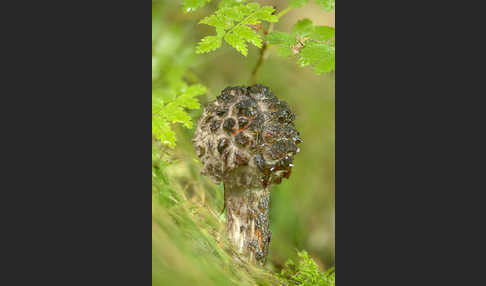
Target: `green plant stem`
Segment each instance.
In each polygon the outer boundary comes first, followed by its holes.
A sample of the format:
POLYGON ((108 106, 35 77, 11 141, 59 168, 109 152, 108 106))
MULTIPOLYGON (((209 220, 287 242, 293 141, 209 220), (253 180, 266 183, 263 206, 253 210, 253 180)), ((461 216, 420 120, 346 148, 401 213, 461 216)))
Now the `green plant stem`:
MULTIPOLYGON (((260 51, 259 57, 257 62, 254 68, 253 68, 249 82, 250 85, 256 84, 257 76, 257 75, 263 64, 268 48, 269 44, 265 40, 260 51)), ((263 34, 264 37, 273 31, 274 24, 275 23, 271 22, 267 29, 264 29, 263 34)), ((278 19, 279 19, 289 12, 292 9, 289 7, 287 7, 276 15, 278 19)))
MULTIPOLYGON (((249 82, 249 86, 250 85, 256 84, 257 76, 257 75, 263 64, 268 48, 268 44, 265 40, 260 51, 259 57, 257 62, 254 68, 253 68, 249 82)), ((264 29, 263 34, 264 37, 273 30, 274 23, 270 23, 270 24, 267 29, 264 29)))
POLYGON ((292 8, 288 7, 287 8, 283 10, 277 14, 277 18, 279 18, 279 19, 291 10, 291 9, 292 8))

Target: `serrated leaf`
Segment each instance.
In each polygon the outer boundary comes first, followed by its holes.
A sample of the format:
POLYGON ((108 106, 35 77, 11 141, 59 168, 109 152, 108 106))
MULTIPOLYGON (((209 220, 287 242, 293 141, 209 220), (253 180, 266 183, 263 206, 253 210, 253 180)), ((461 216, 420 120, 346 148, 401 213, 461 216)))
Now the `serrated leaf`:
POLYGON ((248 4, 245 6, 249 9, 251 10, 249 11, 254 11, 258 9, 260 7, 259 3, 255 2, 253 2, 248 4))
POLYGON ((183 94, 175 100, 175 103, 183 107, 190 109, 199 109, 200 107, 198 100, 192 97, 187 94, 183 94))
POLYGON ((309 35, 313 32, 314 28, 311 20, 309 19, 304 19, 300 20, 293 26, 292 31, 297 35, 301 37, 305 37, 309 35))
POLYGON ((221 0, 218 4, 218 6, 219 8, 234 7, 244 3, 248 1, 246 0, 221 0))
POLYGON ((327 57, 325 57, 319 62, 314 66, 314 72, 319 75, 319 74, 331 72, 333 70, 334 70, 335 65, 334 58, 335 60, 334 55, 330 55, 327 57))
POLYGON ((200 84, 196 84, 189 86, 184 92, 184 93, 189 95, 192 97, 194 97, 205 94, 207 90, 208 89, 204 86, 200 84))
POLYGON ((266 37, 266 40, 271 44, 278 44, 295 45, 297 42, 295 36, 288 33, 282 32, 271 32, 273 33, 269 33, 266 37))
POLYGON ((314 0, 316 4, 318 4, 322 9, 327 11, 329 12, 333 10, 335 6, 335 0, 314 0))
POLYGON ((273 7, 269 6, 265 6, 259 9, 255 12, 255 16, 256 18, 270 22, 277 22, 278 20, 278 19, 275 14, 274 16, 273 14, 275 10, 273 7))
POLYGON ((155 114, 159 113, 162 108, 164 107, 164 101, 160 98, 152 96, 152 113, 155 114))
POLYGON ((217 49, 221 46, 222 41, 221 37, 217 36, 205 36, 199 43, 196 49, 196 53, 205 53, 213 51, 217 49))
POLYGON ((176 102, 171 102, 164 107, 161 112, 162 117, 164 117, 168 122, 173 123, 182 123, 184 127, 188 128, 192 128, 192 126, 191 117, 184 111, 183 107, 179 106, 176 102))
POLYGON ((314 64, 318 62, 324 55, 329 53, 329 46, 325 44, 310 44, 301 49, 299 53, 300 59, 299 58, 299 63, 301 66, 305 66, 314 64))
POLYGON ((317 43, 319 44, 310 44, 305 47, 300 51, 298 63, 302 66, 314 65, 314 71, 318 74, 329 72, 333 70, 335 66, 335 49, 327 44, 317 43))
POLYGON ((317 41, 327 41, 331 39, 335 36, 335 30, 333 27, 325 26, 316 26, 314 29, 314 30, 311 35, 311 38, 317 41))
POLYGON ((272 32, 266 36, 266 40, 271 44, 275 44, 278 45, 277 51, 279 56, 284 58, 289 56, 293 53, 292 52, 291 46, 297 45, 297 41, 295 36, 291 34, 282 32, 272 32))
POLYGON ((229 32, 224 36, 225 41, 245 56, 247 55, 247 46, 243 38, 239 37, 239 36, 234 34, 233 32, 229 32))
POLYGON ((152 116, 152 133, 155 138, 159 140, 164 144, 170 146, 168 147, 174 148, 176 139, 175 134, 171 129, 169 123, 162 118, 157 116, 152 116))
POLYGON ((207 17, 200 21, 201 24, 206 24, 216 27, 217 36, 207 36, 200 41, 195 53, 203 53, 212 51, 220 47, 223 39, 243 55, 246 56, 248 52, 248 43, 260 48, 262 47, 262 38, 256 31, 249 27, 249 25, 255 25, 259 24, 263 21, 272 22, 277 22, 278 18, 273 14, 275 10, 273 7, 269 6, 260 7, 259 3, 253 2, 245 5, 241 4, 237 5, 226 0, 213 15, 207 17))
POLYGON ((171 89, 159 88, 155 89, 152 89, 152 99, 155 100, 159 100, 169 102, 175 100, 176 96, 176 92, 171 89))
POLYGON ((285 57, 283 58, 290 56, 292 53, 292 51, 290 47, 283 45, 279 45, 277 49, 278 55, 281 57, 285 57))
POLYGON ((289 7, 292 8, 300 8, 304 6, 304 5, 308 3, 309 0, 290 0, 289 7))
POLYGON ((183 9, 185 13, 193 12, 200 8, 204 7, 205 5, 211 1, 212 0, 184 0, 183 3, 183 9))
POLYGON ((216 13, 222 17, 223 17, 223 21, 229 24, 230 27, 235 21, 240 21, 243 19, 244 15, 243 12, 242 14, 238 8, 239 7, 234 7, 230 8, 226 8, 216 11, 216 13), (229 23, 227 22, 230 21, 229 23))
POLYGON ((225 28, 226 23, 224 17, 221 15, 214 14, 209 16, 208 16, 199 21, 199 24, 205 24, 218 28, 218 27, 225 28))
POLYGON ((248 26, 237 26, 233 31, 233 33, 241 38, 257 47, 261 48, 262 46, 262 40, 260 35, 254 30, 248 26))
POLYGON ((200 107, 199 101, 195 98, 198 96, 206 93, 206 88, 199 84, 195 84, 197 85, 192 85, 183 91, 183 94, 176 98, 174 102, 178 105, 189 109, 199 109, 200 107))
POLYGON ((168 87, 165 89, 161 88, 153 89, 152 96, 152 135, 166 145, 172 148, 175 146, 175 134, 170 128, 170 124, 175 123, 180 123, 186 128, 192 128, 193 124, 191 118, 185 109, 196 109, 201 108, 196 96, 206 93, 206 87, 200 84, 196 84, 188 86, 187 85, 175 95, 176 91, 168 87))

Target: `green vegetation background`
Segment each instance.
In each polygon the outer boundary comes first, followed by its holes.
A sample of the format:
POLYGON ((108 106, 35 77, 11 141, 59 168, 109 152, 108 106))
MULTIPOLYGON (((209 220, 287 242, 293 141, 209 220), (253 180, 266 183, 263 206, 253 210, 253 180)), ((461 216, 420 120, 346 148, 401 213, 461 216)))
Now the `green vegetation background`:
MULTIPOLYGON (((302 68, 297 65, 295 59, 283 59, 277 56, 276 48, 271 48, 258 77, 258 82, 270 87, 277 97, 288 102, 297 116, 295 123, 304 141, 300 146, 301 151, 295 159, 291 177, 272 189, 270 215, 272 238, 268 260, 265 270, 234 265, 229 254, 231 250, 224 238, 224 216, 220 214, 223 204, 222 186, 215 185, 207 178, 198 174, 201 166, 193 149, 191 140, 195 130, 174 125, 178 145, 172 150, 153 141, 152 155, 153 165, 152 183, 153 187, 152 265, 153 285, 232 285, 277 284, 279 279, 274 274, 281 271, 288 259, 299 261, 296 250, 306 250, 322 271, 334 266, 334 106, 334 73, 315 75, 310 67, 302 68)), ((199 20, 214 10, 215 2, 193 13, 183 14, 180 1, 152 1, 153 56, 153 80, 167 83, 176 82, 181 78, 191 84, 200 83, 207 87, 207 94, 198 97, 202 107, 215 98, 226 86, 245 85, 256 62, 260 50, 250 46, 247 58, 228 46, 209 54, 199 55, 194 54, 196 43, 204 36, 211 33, 211 27, 196 24, 199 20)), ((290 31, 291 27, 298 19, 310 18, 314 23, 328 25, 332 24, 334 15, 318 9, 315 4, 311 3, 302 8, 293 10, 275 25, 275 30, 290 31)), ((277 9, 285 9, 288 1, 258 1, 263 4, 272 4, 278 2, 277 9)), ((201 113, 202 109, 194 109, 190 113, 194 123, 201 113)))

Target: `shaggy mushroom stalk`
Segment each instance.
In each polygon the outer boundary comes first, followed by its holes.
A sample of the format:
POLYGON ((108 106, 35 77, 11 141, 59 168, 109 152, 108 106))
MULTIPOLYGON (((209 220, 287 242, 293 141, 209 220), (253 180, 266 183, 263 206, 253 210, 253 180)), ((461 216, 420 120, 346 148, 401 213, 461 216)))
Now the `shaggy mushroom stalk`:
POLYGON ((264 264, 267 256, 271 237, 269 225, 270 190, 272 185, 281 183, 282 178, 289 178, 294 155, 299 152, 297 144, 302 142, 293 123, 295 116, 284 101, 278 100, 268 87, 259 84, 247 87, 229 87, 223 90, 216 100, 207 105, 200 119, 193 139, 196 152, 204 166, 200 174, 209 176, 215 183, 224 182, 224 200, 226 212, 226 228, 229 239, 237 251, 252 263, 264 264))

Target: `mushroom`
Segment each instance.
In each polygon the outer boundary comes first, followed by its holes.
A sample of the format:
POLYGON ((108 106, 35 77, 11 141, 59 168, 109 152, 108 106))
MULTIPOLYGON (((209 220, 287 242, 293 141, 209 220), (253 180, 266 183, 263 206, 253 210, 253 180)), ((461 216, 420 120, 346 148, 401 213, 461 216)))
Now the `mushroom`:
POLYGON ((278 100, 268 87, 259 84, 247 87, 239 86, 225 88, 215 101, 208 104, 199 120, 193 141, 196 153, 204 165, 201 174, 208 176, 216 183, 224 182, 224 201, 226 212, 226 229, 228 237, 238 252, 250 262, 263 265, 267 257, 271 235, 269 228, 269 215, 270 189, 272 185, 281 183, 282 178, 289 178, 294 155, 299 152, 297 144, 302 142, 293 123, 295 117, 286 102, 278 100))

